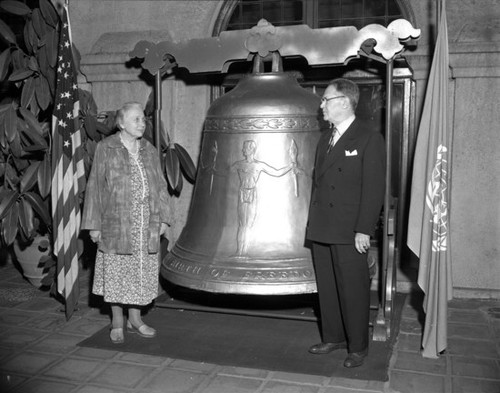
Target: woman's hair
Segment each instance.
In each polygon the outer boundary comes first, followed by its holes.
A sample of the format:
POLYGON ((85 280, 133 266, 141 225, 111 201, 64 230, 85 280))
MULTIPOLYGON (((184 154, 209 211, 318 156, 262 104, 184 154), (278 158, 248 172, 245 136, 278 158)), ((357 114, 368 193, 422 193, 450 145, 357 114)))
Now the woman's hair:
POLYGON ((116 112, 115 121, 115 126, 119 129, 121 129, 120 125, 123 123, 125 114, 131 109, 134 108, 139 107, 142 111, 143 109, 142 104, 138 103, 140 102, 131 101, 131 102, 124 103, 120 109, 116 112))
POLYGON ((359 100, 359 89, 356 83, 355 83, 350 80, 342 78, 338 78, 333 80, 329 84, 329 86, 333 86, 336 90, 346 96, 349 100, 353 111, 355 111, 359 100))

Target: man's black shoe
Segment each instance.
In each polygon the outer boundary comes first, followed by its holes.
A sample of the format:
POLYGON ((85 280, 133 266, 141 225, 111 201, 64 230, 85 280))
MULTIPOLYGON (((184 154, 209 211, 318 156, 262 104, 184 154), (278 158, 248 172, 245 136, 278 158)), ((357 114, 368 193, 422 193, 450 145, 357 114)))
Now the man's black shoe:
POLYGON ((363 350, 365 351, 349 353, 347 357, 344 362, 344 367, 348 368, 352 368, 360 366, 364 363, 364 360, 368 353, 368 350, 363 350))
POLYGON ((313 354, 326 354, 339 349, 343 349, 347 348, 347 344, 344 340, 344 342, 332 343, 319 343, 314 345, 309 348, 309 352, 313 354))

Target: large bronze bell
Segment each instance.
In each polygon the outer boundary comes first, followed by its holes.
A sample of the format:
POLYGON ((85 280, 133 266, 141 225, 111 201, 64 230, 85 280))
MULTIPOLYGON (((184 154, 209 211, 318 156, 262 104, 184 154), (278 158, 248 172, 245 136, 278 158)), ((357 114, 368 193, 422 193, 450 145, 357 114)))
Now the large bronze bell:
POLYGON ((273 72, 263 73, 258 55, 254 65, 254 72, 240 81, 234 89, 213 102, 206 117, 196 182, 187 222, 177 242, 162 262, 161 273, 169 282, 185 287, 212 292, 242 294, 279 295, 316 292, 315 276, 310 251, 304 244, 316 145, 319 137, 319 97, 301 87, 296 79, 282 72, 280 58, 275 54, 273 60, 273 72))

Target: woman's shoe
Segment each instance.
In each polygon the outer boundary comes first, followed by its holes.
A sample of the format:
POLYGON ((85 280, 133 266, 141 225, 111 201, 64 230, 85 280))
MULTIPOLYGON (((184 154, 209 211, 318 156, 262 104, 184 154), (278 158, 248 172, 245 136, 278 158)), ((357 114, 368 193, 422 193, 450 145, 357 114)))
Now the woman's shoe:
POLYGON ((136 333, 142 337, 147 338, 154 338, 156 335, 156 330, 153 328, 145 324, 143 324, 137 328, 135 326, 134 327, 130 321, 127 321, 127 331, 130 333, 136 333))
POLYGON ((112 343, 115 344, 119 344, 124 343, 124 335, 123 328, 112 328, 110 331, 110 338, 112 343))

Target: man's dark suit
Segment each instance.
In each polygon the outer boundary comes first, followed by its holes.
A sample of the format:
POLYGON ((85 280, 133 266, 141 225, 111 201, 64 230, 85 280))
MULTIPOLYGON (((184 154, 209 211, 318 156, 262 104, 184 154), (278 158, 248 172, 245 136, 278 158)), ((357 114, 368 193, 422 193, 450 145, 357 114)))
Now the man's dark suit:
POLYGON ((355 232, 373 235, 383 202, 385 189, 385 143, 381 134, 374 131, 365 123, 356 118, 328 154, 327 152, 330 133, 325 130, 318 143, 308 224, 306 237, 313 242, 313 257, 317 281, 321 315, 323 342, 339 342, 347 340, 349 352, 361 352, 368 348, 369 303, 370 290, 367 254, 361 254, 354 247, 355 232))

